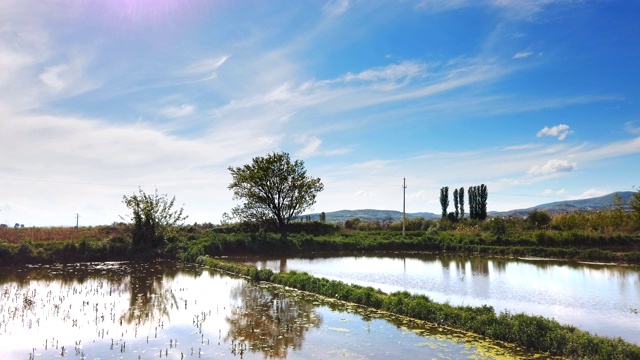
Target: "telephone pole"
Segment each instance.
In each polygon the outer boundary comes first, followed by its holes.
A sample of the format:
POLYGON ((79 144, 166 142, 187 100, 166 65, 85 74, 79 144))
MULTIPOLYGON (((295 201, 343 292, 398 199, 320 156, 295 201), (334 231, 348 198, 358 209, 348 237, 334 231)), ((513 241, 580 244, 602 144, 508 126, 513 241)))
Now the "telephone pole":
POLYGON ((76 228, 79 228, 79 215, 77 212, 76 217, 76 228))
POLYGON ((405 230, 406 214, 406 199, 405 201, 406 195, 405 197, 406 191, 406 187, 407 189, 406 182, 406 178, 403 178, 403 227, 402 229, 403 233, 402 234, 404 238, 405 234, 405 230))

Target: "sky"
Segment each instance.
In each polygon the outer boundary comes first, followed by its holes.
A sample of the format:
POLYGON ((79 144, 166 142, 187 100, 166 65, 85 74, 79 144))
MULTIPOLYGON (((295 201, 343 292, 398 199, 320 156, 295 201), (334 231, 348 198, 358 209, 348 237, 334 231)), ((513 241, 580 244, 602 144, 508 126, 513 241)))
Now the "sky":
POLYGON ((132 0, 2 0, 0 10, 0 223, 30 226, 76 226, 108 225, 130 213, 121 200, 139 190, 167 194, 188 216, 187 223, 217 222, 239 202, 228 188, 231 178, 228 168, 249 164, 254 157, 282 151, 303 162, 309 176, 321 178, 324 188, 310 212, 365 209, 403 210, 403 182, 406 178, 406 212, 440 212, 439 189, 488 185, 488 211, 519 209, 555 201, 593 197, 617 191, 634 191, 640 184, 640 30, 640 2, 629 0, 449 0, 395 1, 132 0))

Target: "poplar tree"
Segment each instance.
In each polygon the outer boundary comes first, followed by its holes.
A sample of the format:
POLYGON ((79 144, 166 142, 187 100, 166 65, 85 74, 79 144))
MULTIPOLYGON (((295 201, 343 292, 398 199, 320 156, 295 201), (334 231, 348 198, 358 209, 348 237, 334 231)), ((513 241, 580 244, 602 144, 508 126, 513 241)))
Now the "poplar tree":
POLYGON ((447 216, 447 211, 449 203, 448 194, 448 192, 449 188, 445 186, 446 187, 441 188, 440 193, 440 202, 442 210, 442 218, 446 218, 447 216))
POLYGON ((465 214, 464 207, 464 187, 461 187, 458 192, 459 199, 460 213, 460 219, 463 219, 465 214))
POLYGON ((459 217, 459 204, 458 189, 454 189, 453 194, 454 205, 455 213, 455 218, 458 219, 459 217))
POLYGON ((469 210, 469 216, 472 220, 476 219, 475 191, 475 187, 471 186, 468 189, 469 210))
POLYGON ((482 183, 479 187, 478 191, 479 213, 478 219, 481 220, 485 220, 487 217, 487 208, 488 190, 486 185, 482 183))

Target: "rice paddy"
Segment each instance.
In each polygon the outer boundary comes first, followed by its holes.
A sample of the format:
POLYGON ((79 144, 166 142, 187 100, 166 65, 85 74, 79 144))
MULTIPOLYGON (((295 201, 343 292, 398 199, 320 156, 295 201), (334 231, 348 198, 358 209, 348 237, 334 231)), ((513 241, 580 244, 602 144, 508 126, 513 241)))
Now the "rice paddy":
POLYGON ((276 358, 379 358, 397 357, 490 359, 504 357, 530 357, 534 356, 497 344, 491 344, 463 333, 337 301, 273 285, 257 284, 198 267, 165 262, 148 263, 102 263, 2 268, 0 279, 0 358, 21 359, 201 359, 226 358, 253 359, 276 358))

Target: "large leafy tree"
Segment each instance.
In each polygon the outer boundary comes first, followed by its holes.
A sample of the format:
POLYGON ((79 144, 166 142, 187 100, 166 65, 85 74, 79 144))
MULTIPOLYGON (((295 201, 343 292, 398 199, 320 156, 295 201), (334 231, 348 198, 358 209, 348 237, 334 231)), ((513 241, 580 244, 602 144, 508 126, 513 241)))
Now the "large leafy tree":
POLYGON ((123 203, 131 210, 131 214, 127 217, 120 216, 124 220, 130 220, 133 224, 132 232, 133 244, 134 247, 147 247, 156 248, 162 245, 175 228, 175 226, 183 223, 187 216, 183 214, 183 208, 178 209, 174 209, 175 197, 169 199, 167 194, 160 194, 156 188, 154 193, 147 194, 139 187, 138 194, 134 193, 130 196, 123 195, 123 203))
POLYGON ((290 221, 301 214, 315 203, 317 194, 325 188, 320 179, 308 176, 304 167, 304 162, 300 160, 291 161, 289 153, 281 152, 253 158, 252 163, 239 167, 228 167, 233 179, 228 187, 234 193, 234 200, 241 200, 245 202, 233 209, 233 215, 242 220, 266 223, 274 220, 280 232, 286 233, 286 229, 290 221))

